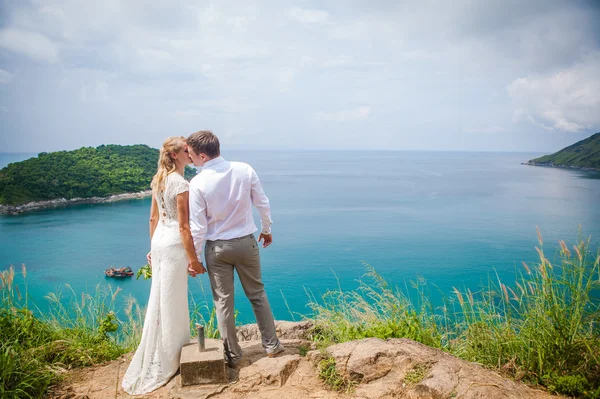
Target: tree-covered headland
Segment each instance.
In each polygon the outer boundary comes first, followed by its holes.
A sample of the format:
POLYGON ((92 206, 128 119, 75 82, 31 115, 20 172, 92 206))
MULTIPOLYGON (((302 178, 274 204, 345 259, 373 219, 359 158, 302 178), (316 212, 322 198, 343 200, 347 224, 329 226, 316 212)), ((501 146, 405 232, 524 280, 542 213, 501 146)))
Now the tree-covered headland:
POLYGON ((547 155, 528 161, 528 164, 539 166, 565 167, 589 169, 596 169, 600 170, 600 132, 563 149, 553 154, 547 155))
MULTIPOLYGON (((106 197, 111 195, 149 190, 152 177, 156 172, 159 150, 145 145, 102 145, 95 148, 85 147, 71 151, 63 151, 47 153, 43 152, 36 157, 21 162, 11 163, 0 171, 0 204, 9 205, 19 205, 31 202, 64 198, 68 200, 75 198, 106 197)), ((195 173, 194 168, 186 167, 186 178, 191 178, 195 173)))

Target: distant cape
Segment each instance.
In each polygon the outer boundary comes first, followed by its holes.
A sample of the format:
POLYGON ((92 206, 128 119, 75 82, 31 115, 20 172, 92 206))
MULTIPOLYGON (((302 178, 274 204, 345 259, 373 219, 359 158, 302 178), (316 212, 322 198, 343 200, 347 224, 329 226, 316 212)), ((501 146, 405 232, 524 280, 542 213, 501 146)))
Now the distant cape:
POLYGON ((584 169, 589 170, 596 170, 600 171, 600 132, 565 148, 555 153, 530 160, 524 163, 528 165, 554 167, 584 169))

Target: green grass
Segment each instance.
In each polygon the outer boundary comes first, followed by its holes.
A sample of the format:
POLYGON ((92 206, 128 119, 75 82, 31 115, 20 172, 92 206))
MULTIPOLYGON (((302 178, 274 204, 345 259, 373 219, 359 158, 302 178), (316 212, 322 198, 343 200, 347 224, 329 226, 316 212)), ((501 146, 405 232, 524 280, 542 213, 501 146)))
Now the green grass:
POLYGON ((339 374, 336 368, 336 363, 333 357, 328 356, 321 360, 318 365, 318 375, 320 379, 332 389, 336 391, 343 391, 347 393, 351 392, 354 387, 356 386, 356 382, 352 381, 345 377, 339 374))
POLYGON ((431 369, 431 366, 427 364, 416 364, 413 368, 408 371, 407 372, 404 378, 404 383, 410 387, 420 383, 431 369))
POLYGON ((545 255, 540 234, 539 263, 532 265, 523 264, 523 269, 511 286, 496 278, 489 281, 488 285, 477 292, 456 288, 440 307, 434 307, 429 299, 426 285, 422 280, 403 290, 391 286, 372 268, 367 265, 367 274, 360 280, 358 289, 345 292, 340 288, 328 292, 319 300, 310 294, 309 299, 316 325, 314 336, 320 346, 368 337, 391 338, 408 338, 444 350, 457 356, 509 374, 516 378, 543 385, 556 392, 583 397, 600 398, 600 256, 590 251, 590 240, 580 239, 571 249, 561 240, 552 263, 545 255))
MULTIPOLYGON (((46 297, 49 306, 46 312, 39 311, 29 297, 27 290, 27 271, 24 265, 19 276, 13 267, 0 272, 0 398, 42 398, 50 386, 59 383, 66 370, 104 363, 136 349, 140 341, 145 311, 132 297, 123 298, 119 295, 121 290, 97 286, 94 294, 77 293, 68 285, 46 297)), ((207 296, 204 294, 204 302, 192 301, 190 308, 190 332, 195 337, 195 323, 203 323, 207 338, 218 337, 215 312, 208 305, 207 296)))
MULTIPOLYGON (((68 297, 63 297, 63 292, 48 294, 49 311, 43 314, 37 310, 34 315, 35 306, 29 301, 27 289, 26 269, 23 265, 21 286, 15 282, 15 271, 13 267, 0 273, 0 398, 38 398, 43 396, 49 386, 59 382, 65 370, 93 365, 117 358, 121 355, 134 349, 139 339, 141 331, 141 311, 135 314, 126 308, 126 320, 119 320, 116 316, 117 307, 116 302, 119 291, 103 290, 98 286, 94 295, 82 294, 79 298, 69 286, 64 286, 68 297)), ((134 300, 128 302, 133 306, 134 300)))

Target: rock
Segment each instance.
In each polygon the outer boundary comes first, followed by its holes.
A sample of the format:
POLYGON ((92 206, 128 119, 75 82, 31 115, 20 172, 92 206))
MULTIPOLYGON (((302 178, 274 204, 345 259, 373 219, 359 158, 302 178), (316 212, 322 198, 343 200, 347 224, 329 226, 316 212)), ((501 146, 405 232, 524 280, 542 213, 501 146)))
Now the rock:
MULTIPOLYGON (((337 373, 350 384, 356 384, 355 392, 358 397, 375 398, 382 398, 390 395, 416 399, 461 398, 551 398, 549 394, 531 389, 522 384, 506 379, 491 371, 469 362, 454 357, 441 351, 407 339, 388 339, 368 338, 362 340, 349 342, 332 346, 326 349, 326 354, 335 359, 337 373)), ((314 363, 324 356, 313 351, 309 355, 314 363)))
MULTIPOLYGON (((313 322, 309 320, 298 322, 282 321, 275 321, 276 329, 279 339, 308 339, 310 333, 314 326, 313 322)), ((261 339, 260 333, 257 324, 248 324, 237 327, 237 336, 240 341, 252 341, 261 339)))
MULTIPOLYGON (((298 345, 305 345, 305 340, 282 340, 287 350, 277 358, 268 358, 259 340, 239 342, 245 354, 238 368, 226 370, 236 372, 236 378, 227 383, 186 386, 182 386, 182 379, 186 371, 182 367, 182 375, 176 377, 166 385, 142 397, 150 399, 208 399, 242 399, 251 398, 274 399, 303 399, 307 398, 340 399, 351 397, 369 399, 407 398, 412 399, 439 399, 443 398, 474 399, 518 398, 529 399, 548 399, 557 397, 544 392, 532 389, 523 384, 502 377, 496 373, 438 350, 407 339, 387 339, 370 338, 331 346, 321 351, 312 350, 304 358, 299 355, 298 345), (318 365, 320 361, 332 357, 335 361, 336 382, 342 381, 341 391, 336 391, 319 379, 318 365)), ((119 386, 131 355, 126 355, 122 359, 94 369, 79 371, 83 375, 71 390, 61 390, 61 393, 75 392, 79 395, 87 395, 91 399, 103 399, 109 397, 120 399, 129 397, 119 386)))
POLYGON ((105 197, 74 198, 68 199, 63 198, 50 200, 30 202, 25 204, 12 206, 13 205, 0 205, 0 214, 16 215, 22 213, 65 206, 79 204, 90 204, 107 203, 124 200, 137 199, 142 199, 153 195, 151 190, 131 193, 116 194, 105 197))
POLYGON ((217 394, 223 391, 228 386, 221 384, 210 384, 208 385, 198 385, 194 386, 182 387, 177 385, 171 388, 168 392, 168 399, 206 399, 212 397, 217 394))
POLYGON ((249 366, 242 369, 239 374, 240 384, 240 388, 245 389, 253 387, 257 385, 274 385, 280 387, 284 385, 289 377, 296 369, 301 359, 300 355, 288 355, 275 358, 264 357, 249 366))

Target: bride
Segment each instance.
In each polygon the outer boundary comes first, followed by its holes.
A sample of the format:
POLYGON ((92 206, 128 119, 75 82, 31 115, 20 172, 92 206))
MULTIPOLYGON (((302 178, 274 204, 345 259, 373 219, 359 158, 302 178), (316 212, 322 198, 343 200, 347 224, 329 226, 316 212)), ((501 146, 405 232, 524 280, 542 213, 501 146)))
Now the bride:
POLYGON ((178 371, 181 348, 190 341, 190 325, 187 292, 188 263, 192 275, 206 271, 198 259, 194 248, 189 225, 188 183, 183 176, 186 165, 191 163, 188 153, 187 143, 184 137, 168 137, 160 150, 157 172, 153 178, 151 185, 153 191, 150 220, 151 250, 147 257, 152 267, 152 281, 141 341, 122 381, 122 387, 128 394, 141 394, 150 392, 165 384, 178 371))

